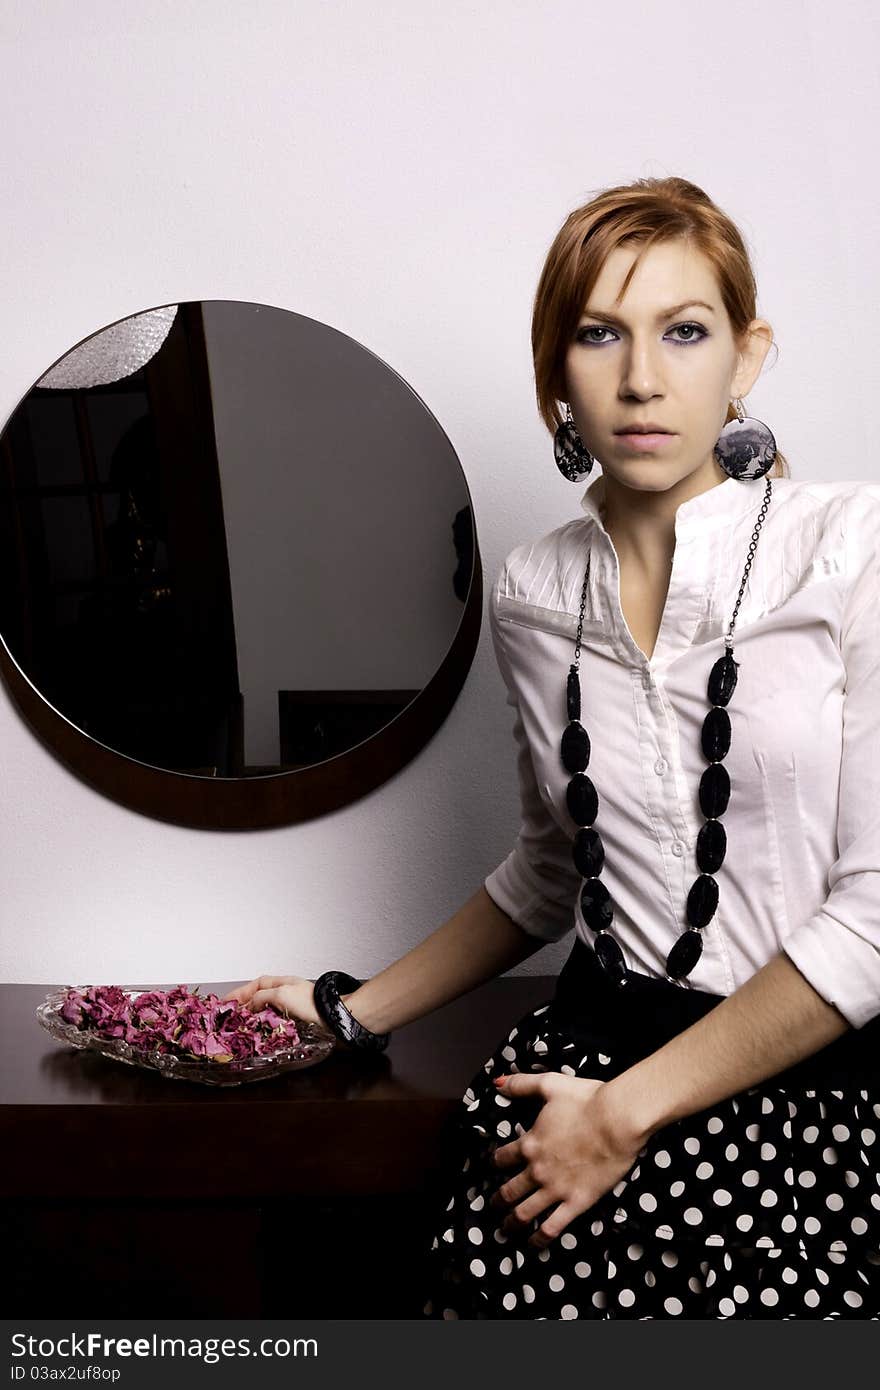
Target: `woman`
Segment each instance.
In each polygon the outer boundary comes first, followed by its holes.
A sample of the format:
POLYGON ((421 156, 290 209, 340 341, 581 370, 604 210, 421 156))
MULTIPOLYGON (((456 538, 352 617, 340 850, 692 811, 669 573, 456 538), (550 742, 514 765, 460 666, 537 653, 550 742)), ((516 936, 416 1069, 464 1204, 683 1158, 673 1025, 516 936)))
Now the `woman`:
POLYGON ((880 574, 880 486, 861 481, 793 482, 768 427, 742 410, 773 338, 769 323, 755 316, 755 283, 742 238, 728 217, 693 183, 669 177, 608 189, 568 216, 550 248, 537 290, 531 329, 539 405, 562 473, 575 482, 599 459, 604 470, 585 492, 582 517, 507 555, 489 601, 493 644, 514 712, 523 823, 513 851, 458 913, 406 956, 339 999, 332 971, 315 982, 264 976, 232 994, 258 1008, 270 1002, 302 1018, 323 1017, 350 1045, 383 1045, 383 1035, 500 973, 573 928, 576 940, 552 998, 517 1022, 470 1082, 448 1132, 448 1169, 425 1250, 423 1315, 434 1318, 880 1318, 878 1042, 880 1038, 880 574))

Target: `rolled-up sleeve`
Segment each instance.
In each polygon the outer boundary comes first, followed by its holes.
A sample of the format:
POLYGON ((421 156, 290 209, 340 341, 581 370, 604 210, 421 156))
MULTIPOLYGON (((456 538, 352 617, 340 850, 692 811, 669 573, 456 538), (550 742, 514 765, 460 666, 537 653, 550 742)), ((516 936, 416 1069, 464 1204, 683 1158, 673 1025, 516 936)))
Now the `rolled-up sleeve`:
POLYGON ((541 798, 520 706, 515 677, 503 635, 503 621, 499 620, 496 604, 499 586, 503 584, 503 576, 493 588, 489 605, 489 622, 497 663, 507 690, 507 702, 514 710, 513 736, 516 747, 516 762, 519 790, 521 825, 512 850, 483 882, 492 900, 526 932, 547 942, 561 939, 574 925, 575 899, 582 880, 572 861, 572 841, 555 820, 541 798))
POLYGON ((877 547, 880 527, 870 536, 866 561, 846 598, 841 625, 841 651, 845 667, 842 748, 837 817, 837 856, 828 873, 829 894, 819 911, 792 931, 782 944, 783 950, 819 994, 858 1028, 880 1013, 880 558, 877 547))

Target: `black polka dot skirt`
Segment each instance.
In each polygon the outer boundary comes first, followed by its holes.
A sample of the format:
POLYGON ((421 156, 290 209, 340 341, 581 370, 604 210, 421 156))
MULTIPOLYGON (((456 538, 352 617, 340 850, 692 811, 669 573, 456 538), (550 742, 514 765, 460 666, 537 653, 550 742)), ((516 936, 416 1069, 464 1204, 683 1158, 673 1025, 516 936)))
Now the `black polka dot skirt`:
POLYGON ((668 1318, 880 1319, 880 1016, 776 1076, 657 1131, 619 1182, 540 1251, 526 1243, 547 1213, 516 1233, 500 1229, 511 1208, 490 1206, 489 1198, 516 1170, 495 1168, 490 1156, 534 1125, 541 1099, 498 1095, 491 1079, 498 1074, 547 1071, 607 1080, 633 1065, 718 1004, 722 997, 631 972, 622 990, 607 981, 591 948, 578 939, 551 998, 518 1020, 470 1082, 444 1133, 443 1172, 423 1250, 421 1316, 434 1319, 645 1319, 668 1318))

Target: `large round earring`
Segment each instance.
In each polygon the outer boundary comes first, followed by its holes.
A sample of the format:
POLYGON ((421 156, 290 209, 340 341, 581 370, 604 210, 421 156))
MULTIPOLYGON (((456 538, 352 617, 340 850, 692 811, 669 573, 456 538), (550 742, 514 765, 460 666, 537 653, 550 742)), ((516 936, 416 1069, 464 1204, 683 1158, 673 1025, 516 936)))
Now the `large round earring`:
POLYGON ((577 482, 591 471, 595 460, 593 455, 587 450, 575 427, 571 413, 570 403, 566 403, 566 420, 559 425, 554 436, 554 455, 557 466, 565 478, 572 482, 577 482))
POLYGON ((758 419, 746 416, 742 400, 738 398, 735 402, 737 418, 726 423, 722 430, 714 447, 714 457, 729 476, 741 481, 755 480, 766 474, 773 464, 777 451, 776 441, 769 427, 758 419))

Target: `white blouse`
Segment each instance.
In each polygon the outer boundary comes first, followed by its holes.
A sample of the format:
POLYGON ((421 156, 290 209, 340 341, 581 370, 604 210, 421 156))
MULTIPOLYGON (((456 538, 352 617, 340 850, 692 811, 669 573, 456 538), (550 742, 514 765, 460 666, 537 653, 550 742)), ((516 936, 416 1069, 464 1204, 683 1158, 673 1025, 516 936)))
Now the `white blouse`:
MULTIPOLYGON (((496 656, 513 710, 522 823, 513 850, 484 881, 491 898, 525 931, 550 942, 573 928, 590 945, 595 939, 580 910, 581 878, 571 859, 576 824, 568 814, 560 741, 567 722, 566 681, 574 650, 587 553, 592 557, 584 617, 580 666, 582 713, 593 747, 587 771, 599 795, 596 826, 606 850, 601 877, 614 902, 613 931, 629 969, 665 979, 666 954, 687 924, 685 901, 698 872, 694 846, 704 819, 698 800, 699 779, 707 764, 700 743, 710 669, 722 652, 767 481, 726 479, 676 509, 674 559, 659 635, 650 661, 635 643, 621 611, 618 555, 601 519, 605 478, 600 474, 587 488, 581 503, 585 515, 508 554, 489 598, 490 625, 496 656)), ((703 953, 683 985, 727 996, 782 949, 821 996, 859 1028, 880 1010, 880 482, 776 479, 732 635, 738 680, 728 707, 732 745, 723 762, 731 781, 730 803, 720 819, 727 833, 727 855, 717 872, 719 907, 703 931, 703 953)))

